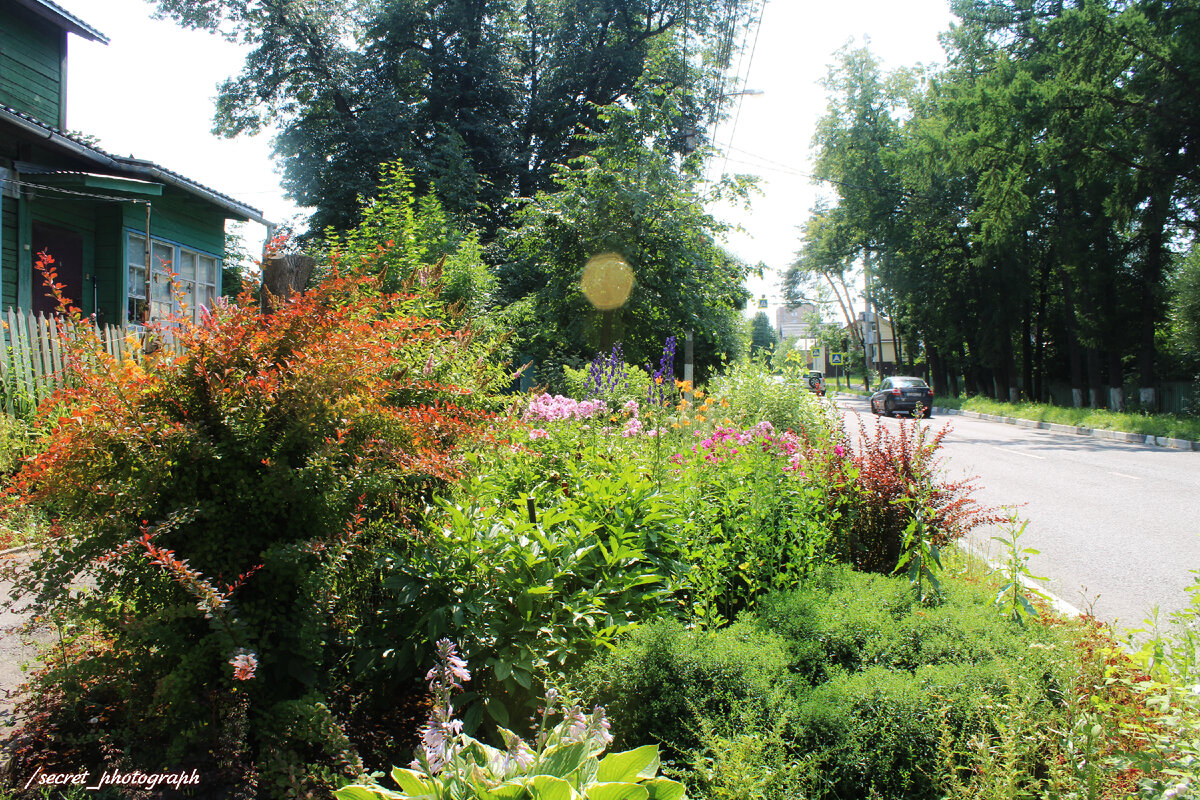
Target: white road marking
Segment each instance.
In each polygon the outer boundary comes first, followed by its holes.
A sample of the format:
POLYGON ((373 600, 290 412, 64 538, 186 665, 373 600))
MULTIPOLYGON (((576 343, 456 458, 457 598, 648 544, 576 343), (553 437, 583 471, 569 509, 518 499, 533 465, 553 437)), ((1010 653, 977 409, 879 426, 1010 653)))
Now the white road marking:
POLYGON ((1120 477, 1136 480, 1140 480, 1141 478, 1134 476, 1123 474, 1124 473, 1112 472, 1110 470, 1110 474, 1120 477))
POLYGON ((1046 460, 1046 457, 1031 454, 1012 449, 1001 447, 996 447, 991 448, 1001 452, 1020 455, 1028 458, 1040 460, 1046 460))

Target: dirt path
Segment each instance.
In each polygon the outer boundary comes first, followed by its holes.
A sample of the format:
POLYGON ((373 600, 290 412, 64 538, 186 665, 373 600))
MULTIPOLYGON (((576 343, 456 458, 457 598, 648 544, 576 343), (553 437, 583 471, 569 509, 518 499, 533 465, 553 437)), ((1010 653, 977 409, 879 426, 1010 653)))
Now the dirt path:
POLYGON ((14 603, 10 596, 15 572, 30 560, 31 553, 0 555, 0 739, 9 731, 5 723, 12 722, 13 704, 12 695, 25 678, 20 666, 34 659, 35 649, 26 643, 26 637, 19 630, 25 619, 23 602, 14 603))

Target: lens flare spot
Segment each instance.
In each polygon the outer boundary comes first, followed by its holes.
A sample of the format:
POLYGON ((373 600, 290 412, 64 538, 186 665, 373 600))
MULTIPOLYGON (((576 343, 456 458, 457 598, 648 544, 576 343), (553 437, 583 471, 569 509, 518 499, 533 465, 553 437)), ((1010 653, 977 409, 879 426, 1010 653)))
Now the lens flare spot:
POLYGON ((633 271, 619 254, 609 252, 591 257, 584 268, 581 283, 581 289, 592 305, 599 310, 612 310, 622 307, 627 301, 634 284, 633 271))

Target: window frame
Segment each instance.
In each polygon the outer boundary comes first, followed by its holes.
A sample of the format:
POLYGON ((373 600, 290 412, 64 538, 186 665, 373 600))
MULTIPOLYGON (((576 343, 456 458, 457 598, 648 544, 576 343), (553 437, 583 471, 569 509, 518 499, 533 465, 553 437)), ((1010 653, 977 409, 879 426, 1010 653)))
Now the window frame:
POLYGON ((145 263, 145 232, 127 228, 123 239, 125 287, 125 305, 124 320, 127 325, 139 326, 143 324, 142 314, 148 301, 150 309, 150 321, 163 321, 165 310, 168 316, 181 313, 174 290, 177 283, 190 283, 191 287, 187 300, 188 316, 199 323, 203 309, 210 309, 212 301, 220 296, 222 258, 217 254, 178 242, 153 236, 148 240, 151 251, 151 298, 146 298, 145 263), (169 268, 173 271, 181 267, 185 255, 192 259, 193 268, 191 277, 181 276, 171 280, 162 264, 164 252, 170 250, 169 268), (171 300, 164 302, 154 283, 158 280, 164 281, 171 300), (212 264, 212 276, 204 275, 204 265, 206 261, 212 264), (140 257, 138 263, 133 262, 135 256, 140 257), (211 282, 203 278, 211 277, 211 282))

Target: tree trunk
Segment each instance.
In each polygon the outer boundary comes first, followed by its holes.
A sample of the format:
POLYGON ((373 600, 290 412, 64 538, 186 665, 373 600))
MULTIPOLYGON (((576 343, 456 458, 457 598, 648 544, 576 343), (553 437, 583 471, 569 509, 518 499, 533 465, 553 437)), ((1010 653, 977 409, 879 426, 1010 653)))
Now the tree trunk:
POLYGON ((269 314, 292 294, 303 292, 315 266, 316 260, 308 255, 290 254, 265 259, 262 269, 262 279, 261 306, 263 314, 269 314))
POLYGON ((1170 190, 1157 192, 1151 197, 1144 222, 1147 238, 1141 286, 1140 311, 1140 344, 1138 352, 1139 398, 1144 410, 1158 410, 1158 399, 1156 391, 1157 376, 1155 369, 1156 352, 1155 341, 1156 322, 1160 319, 1159 311, 1160 301, 1158 293, 1163 277, 1166 214, 1170 190))
POLYGON ((1021 389, 1024 396, 1029 399, 1033 399, 1034 348, 1033 343, 1033 319, 1028 298, 1024 305, 1023 319, 1021 329, 1021 389))
POLYGON ((1078 336, 1078 329, 1073 282, 1068 272, 1064 272, 1063 280, 1066 329, 1068 344, 1068 354, 1073 408, 1081 408, 1084 403, 1083 359, 1078 336))
POLYGON ((1106 406, 1104 398, 1104 379, 1100 349, 1089 345, 1086 349, 1086 361, 1088 381, 1089 405, 1093 408, 1101 408, 1106 406))
POLYGON ((1119 351, 1115 347, 1111 347, 1108 352, 1108 376, 1109 390, 1108 409, 1115 412, 1125 412, 1125 404, 1123 373, 1119 351))

